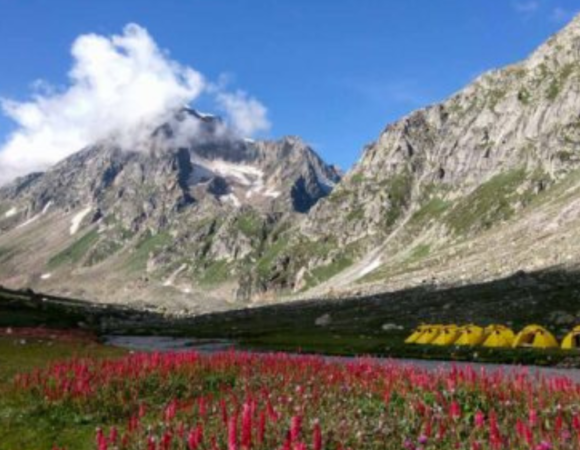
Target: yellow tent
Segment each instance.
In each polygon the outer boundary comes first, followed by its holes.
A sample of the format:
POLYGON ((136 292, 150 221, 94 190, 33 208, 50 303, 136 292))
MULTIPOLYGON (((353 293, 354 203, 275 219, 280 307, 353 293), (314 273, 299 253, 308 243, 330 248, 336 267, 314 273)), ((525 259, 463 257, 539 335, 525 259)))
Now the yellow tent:
POLYGON ((483 346, 488 347, 503 348, 508 347, 512 347, 515 336, 514 332, 510 329, 502 325, 491 325, 485 328, 486 340, 483 342, 483 346))
POLYGON ((458 339, 454 343, 454 345, 463 346, 473 346, 481 344, 486 338, 485 330, 481 327, 474 325, 467 325, 459 329, 459 335, 458 339))
POLYGON ((404 342, 408 344, 411 343, 416 343, 416 342, 419 338, 429 327, 429 325, 419 325, 413 332, 404 342))
POLYGON ((561 345, 562 349, 580 349, 580 326, 576 326, 572 331, 565 336, 563 340, 561 345))
POLYGON ((436 339, 431 342, 434 345, 438 345, 443 346, 452 345, 456 341, 459 336, 460 332, 460 328, 455 325, 447 325, 442 327, 439 334, 436 339))
POLYGON ((513 343, 513 347, 523 347, 546 348, 554 348, 559 347, 558 342, 552 334, 544 328, 538 325, 529 325, 519 332, 513 343))
POLYGON ((417 344, 429 344, 433 342, 438 336, 441 333, 442 327, 441 325, 429 325, 424 331, 418 338, 415 342, 417 344))

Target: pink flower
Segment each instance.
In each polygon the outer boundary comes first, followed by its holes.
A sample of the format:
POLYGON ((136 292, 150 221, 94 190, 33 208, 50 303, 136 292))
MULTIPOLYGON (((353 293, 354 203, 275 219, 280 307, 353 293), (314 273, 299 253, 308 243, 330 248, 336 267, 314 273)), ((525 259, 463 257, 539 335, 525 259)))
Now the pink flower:
POLYGON ((460 404, 456 401, 455 400, 451 402, 451 403, 449 411, 449 416, 454 420, 458 420, 461 416, 462 413, 460 404))
POLYGON ((484 426, 485 422, 485 417, 482 411, 477 411, 474 418, 475 427, 477 428, 481 428, 484 426))
POLYGON ((300 434, 302 425, 302 417, 300 416, 293 416, 291 420, 290 435, 290 439, 292 443, 298 442, 300 434))
POLYGON ((237 428, 237 416, 234 414, 232 414, 228 422, 228 450, 237 450, 237 433, 238 435, 237 428))
POLYGON ((322 437, 321 428, 318 422, 316 422, 314 426, 313 433, 313 450, 321 450, 322 448, 322 437))

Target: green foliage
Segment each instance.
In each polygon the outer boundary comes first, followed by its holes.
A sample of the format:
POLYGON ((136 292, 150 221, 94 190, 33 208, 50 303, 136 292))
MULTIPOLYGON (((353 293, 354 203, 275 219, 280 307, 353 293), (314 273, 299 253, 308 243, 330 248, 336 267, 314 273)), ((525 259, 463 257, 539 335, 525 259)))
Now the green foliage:
POLYGON ((568 79, 572 74, 576 67, 574 64, 566 64, 557 72, 553 74, 552 79, 548 88, 546 92, 546 96, 548 100, 555 100, 558 96, 565 84, 568 79))
POLYGON ((401 216, 407 207, 411 197, 412 182, 412 178, 408 171, 405 171, 386 181, 386 187, 390 204, 385 219, 385 224, 388 229, 393 226, 401 216))
POLYGON ((428 256, 430 252, 430 245, 428 244, 420 244, 411 250, 410 254, 408 259, 411 261, 414 261, 422 259, 428 256))
POLYGON ((229 279, 231 267, 229 263, 225 260, 219 260, 212 262, 201 270, 201 276, 198 282, 202 285, 212 286, 221 284, 229 279))
POLYGON ((563 150, 556 152, 556 157, 562 162, 566 162, 570 161, 573 155, 573 153, 569 151, 563 150))
POLYGON ((260 235, 262 230, 263 224, 262 220, 257 213, 253 211, 247 211, 243 213, 237 218, 236 223, 237 228, 248 237, 254 237, 260 235))
POLYGON ((352 191, 346 189, 343 185, 339 185, 339 187, 334 189, 333 190, 330 195, 325 198, 325 200, 326 200, 333 203, 341 203, 346 199, 352 195, 352 191))
POLYGON ((450 203, 438 197, 432 198, 413 214, 409 221, 409 227, 415 227, 422 228, 429 223, 429 222, 442 216, 445 211, 450 207, 450 203))
POLYGON ((517 97, 520 102, 525 105, 529 105, 531 99, 531 95, 529 91, 525 87, 519 90, 517 97))
POLYGON ((364 176, 362 173, 356 173, 358 174, 354 174, 351 178, 352 183, 357 184, 359 184, 363 182, 365 177, 364 176))
POLYGON ((498 223, 511 217, 514 211, 514 201, 518 199, 517 189, 525 180, 527 172, 523 169, 518 169, 505 172, 497 175, 481 185, 473 192, 461 200, 446 214, 444 219, 448 226, 457 234, 464 234, 476 229, 487 229, 498 223))
POLYGON ((311 287, 326 281, 344 270, 353 264, 352 258, 347 254, 340 254, 329 264, 324 266, 320 266, 313 269, 307 283, 307 288, 311 287))
POLYGON ((47 268, 54 269, 64 264, 75 264, 82 260, 82 259, 99 238, 97 230, 91 230, 64 250, 54 256, 48 261, 47 268))
MULTIPOLYGON (((94 437, 95 429, 98 424, 97 417, 76 414, 62 409, 54 412, 29 403, 19 396, 2 394, 0 398, 0 433, 1 447, 8 449, 32 448, 39 449, 49 449, 53 447, 54 442, 58 441, 68 448, 81 450, 94 448, 94 437)), ((1 393, 15 374, 42 368, 54 361, 69 358, 75 355, 79 357, 113 357, 125 354, 124 350, 104 346, 90 342, 57 342, 32 340, 28 339, 25 345, 20 344, 20 339, 0 337, 0 391, 1 393)))
POLYGON ((506 92, 505 90, 499 89, 492 89, 488 94, 488 104, 491 110, 494 111, 498 104, 505 98, 506 92))
POLYGON ((349 212, 350 213, 346 216, 346 220, 350 222, 354 222, 362 220, 364 217, 364 210, 361 205, 356 207, 356 208, 349 212))
POLYGON ((166 246, 171 242, 171 237, 168 233, 164 232, 153 234, 148 230, 141 238, 127 260, 126 267, 129 271, 137 271, 145 269, 151 253, 154 253, 166 246))
POLYGON ((265 277, 269 274, 273 264, 281 253, 288 247, 288 242, 285 238, 281 238, 268 246, 263 254, 260 258, 257 263, 257 270, 259 275, 265 277))

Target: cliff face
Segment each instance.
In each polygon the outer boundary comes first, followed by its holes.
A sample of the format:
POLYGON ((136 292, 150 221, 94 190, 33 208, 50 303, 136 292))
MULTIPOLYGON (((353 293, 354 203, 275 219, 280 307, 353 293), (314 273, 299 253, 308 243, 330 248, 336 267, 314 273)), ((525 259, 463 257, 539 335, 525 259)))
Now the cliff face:
POLYGON ((202 116, 191 110, 178 111, 171 122, 161 125, 140 151, 121 150, 114 139, 97 143, 73 155, 42 174, 32 174, 0 189, 0 249, 1 281, 12 286, 29 285, 69 295, 107 300, 177 304, 192 309, 210 310, 226 307, 228 303, 247 296, 238 281, 250 271, 278 228, 288 226, 330 192, 340 178, 338 171, 324 163, 301 139, 289 137, 276 141, 253 141, 240 139, 220 129, 219 119, 202 116), (202 129, 189 142, 176 144, 175 130, 188 120, 202 129))
POLYGON ((520 270, 530 270, 563 264, 575 266, 579 253, 574 236, 563 229, 574 229, 577 208, 575 194, 580 155, 580 17, 551 39, 523 62, 485 74, 444 102, 415 112, 386 127, 377 140, 365 148, 362 158, 329 196, 314 207, 300 226, 300 233, 315 243, 332 242, 334 248, 308 260, 295 275, 293 287, 296 292, 310 286, 302 296, 363 293, 394 289, 427 283, 444 284, 466 283, 504 276, 520 270))
POLYGON ((367 146, 360 161, 344 178, 298 138, 289 137, 276 141, 247 141, 225 132, 219 120, 188 110, 178 112, 171 123, 162 124, 140 151, 121 151, 113 139, 88 147, 42 174, 32 174, 0 189, 0 282, 13 286, 31 286, 63 294, 94 299, 139 302, 201 312, 261 301, 373 292, 426 284, 460 284, 497 278, 517 272, 555 267, 576 269, 580 260, 580 92, 580 17, 520 63, 487 73, 444 102, 419 110, 386 127, 375 142, 367 146), (173 137, 183 122, 194 121, 201 132, 191 141, 178 143, 173 137))

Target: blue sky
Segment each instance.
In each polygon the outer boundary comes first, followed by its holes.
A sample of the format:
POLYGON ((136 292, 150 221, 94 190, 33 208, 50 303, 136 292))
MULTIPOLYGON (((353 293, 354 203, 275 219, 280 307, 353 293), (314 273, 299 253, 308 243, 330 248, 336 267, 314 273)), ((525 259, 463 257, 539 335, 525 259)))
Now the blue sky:
MULTIPOLYGON (((373 140, 386 125, 409 111, 444 98, 462 87, 483 71, 522 59, 568 21, 579 8, 577 0, 244 0, 28 0, 0 0, 0 97, 27 100, 32 82, 41 78, 54 85, 65 85, 71 64, 70 46, 79 35, 92 32, 104 35, 119 34, 127 23, 134 22, 147 29, 160 47, 168 50, 172 59, 194 68, 215 81, 225 74, 232 86, 244 89, 267 107, 271 128, 265 136, 299 135, 314 146, 325 159, 347 169, 359 156, 363 145, 373 140)), ((15 125, 6 117, 0 117, 0 140, 4 141, 15 125)))

